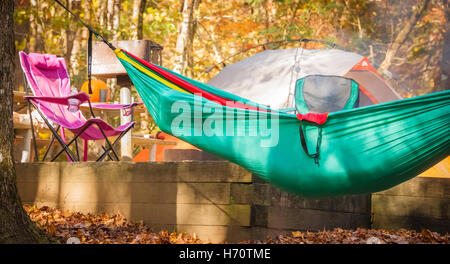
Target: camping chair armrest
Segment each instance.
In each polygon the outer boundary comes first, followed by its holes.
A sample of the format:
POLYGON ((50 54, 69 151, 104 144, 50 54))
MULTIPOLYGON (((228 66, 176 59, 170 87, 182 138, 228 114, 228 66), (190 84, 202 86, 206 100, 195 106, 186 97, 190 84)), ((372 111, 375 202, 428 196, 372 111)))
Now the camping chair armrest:
MULTIPOLYGON (((116 104, 98 103, 91 103, 91 105, 93 109, 104 110, 124 109, 131 107, 134 107, 143 104, 143 102, 134 102, 136 103, 128 104, 116 104)), ((87 106, 87 104, 85 103, 80 106, 87 106)))
POLYGON ((74 98, 79 100, 81 104, 83 102, 89 101, 90 96, 83 92, 81 92, 74 95, 67 96, 63 97, 40 96, 24 96, 24 99, 29 100, 36 101, 40 101, 49 103, 53 103, 63 105, 69 105, 69 99, 70 99, 74 98))
MULTIPOLYGON (((134 107, 136 106, 144 104, 141 100, 140 102, 135 102, 131 104, 116 104, 96 103, 90 103, 89 108, 90 106, 91 112, 92 113, 93 113, 92 109, 101 110, 119 110, 123 111, 123 115, 126 116, 132 115, 133 117, 134 107)), ((86 102, 80 106, 87 106, 86 102)))

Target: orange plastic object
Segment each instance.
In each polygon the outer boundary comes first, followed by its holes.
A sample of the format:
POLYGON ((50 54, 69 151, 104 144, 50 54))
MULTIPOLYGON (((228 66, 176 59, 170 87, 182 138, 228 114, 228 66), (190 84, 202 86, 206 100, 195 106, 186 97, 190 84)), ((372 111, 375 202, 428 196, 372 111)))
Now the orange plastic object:
POLYGON ((173 141, 177 142, 177 145, 160 145, 156 146, 155 160, 160 162, 165 160, 164 159, 164 151, 167 149, 199 149, 195 147, 186 142, 179 139, 163 132, 161 132, 158 137, 158 138, 162 137, 166 140, 173 141))
POLYGON ((142 149, 133 159, 132 161, 135 162, 148 162, 150 159, 150 150, 148 149, 142 149))
POLYGON ((106 93, 106 97, 104 102, 108 102, 110 98, 110 91, 106 83, 101 80, 91 80, 91 82, 92 94, 89 94, 88 84, 88 80, 82 85, 81 90, 82 91, 91 96, 90 100, 92 101, 90 102, 101 102, 100 99, 100 93, 104 94, 105 93, 106 93))

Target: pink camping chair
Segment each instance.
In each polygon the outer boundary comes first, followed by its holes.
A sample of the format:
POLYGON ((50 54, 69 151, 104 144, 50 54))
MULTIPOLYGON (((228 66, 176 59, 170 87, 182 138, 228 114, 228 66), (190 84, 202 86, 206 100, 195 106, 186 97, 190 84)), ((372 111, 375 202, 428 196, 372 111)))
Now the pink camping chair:
MULTIPOLYGON (((96 161, 101 161, 107 156, 112 160, 119 160, 118 156, 114 149, 115 144, 134 126, 135 122, 130 122, 115 128, 110 125, 103 120, 95 117, 90 100, 90 96, 83 92, 71 95, 70 79, 66 67, 64 58, 59 58, 55 55, 19 52, 20 61, 25 77, 27 85, 32 91, 34 96, 24 96, 29 104, 30 119, 32 123, 31 110, 32 104, 53 134, 51 142, 43 158, 44 161, 55 139, 61 144, 62 150, 50 161, 53 161, 65 151, 70 161, 80 161, 77 140, 79 138, 84 139, 85 147, 83 160, 87 161, 87 140, 105 140, 107 144, 103 148, 104 152, 96 161), (82 102, 87 102, 90 108, 92 119, 86 119, 78 108, 82 102), (74 134, 74 138, 66 144, 64 136, 64 128, 68 129, 74 134), (75 142, 77 156, 68 147, 75 142), (116 140, 111 144, 107 137, 117 136, 116 140), (78 99, 77 105, 73 106, 73 99, 78 99), (51 123, 51 121, 57 125, 56 130, 51 123), (61 128, 61 136, 56 132, 61 128), (69 112, 69 106, 73 109, 69 112), (114 159, 110 154, 112 152, 114 159)), ((105 109, 110 108, 115 109, 120 108, 131 114, 134 107, 142 102, 128 105, 118 105, 98 104, 93 106, 96 108, 105 109)), ((33 139, 37 161, 38 155, 35 138, 33 124, 31 124, 33 139)))

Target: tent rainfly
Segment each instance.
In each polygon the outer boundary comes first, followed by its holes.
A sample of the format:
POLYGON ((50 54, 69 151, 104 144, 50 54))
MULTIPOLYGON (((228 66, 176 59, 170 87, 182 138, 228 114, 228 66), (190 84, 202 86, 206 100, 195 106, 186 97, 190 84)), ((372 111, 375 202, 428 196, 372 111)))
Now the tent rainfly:
POLYGON ((359 84, 359 107, 402 99, 388 83, 383 80, 365 57, 355 53, 335 49, 313 50, 298 48, 277 50, 266 50, 248 58, 225 67, 220 73, 208 82, 210 85, 261 104, 267 105, 274 109, 295 108, 295 88, 297 80, 312 75, 340 76, 350 78, 359 84))

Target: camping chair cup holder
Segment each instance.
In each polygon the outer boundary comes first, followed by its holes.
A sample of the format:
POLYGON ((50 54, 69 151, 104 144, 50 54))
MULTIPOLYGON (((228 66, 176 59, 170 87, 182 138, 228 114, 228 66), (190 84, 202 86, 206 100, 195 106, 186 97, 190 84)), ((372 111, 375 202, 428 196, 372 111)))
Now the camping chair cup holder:
MULTIPOLYGON (((60 144, 62 148, 50 161, 55 161, 62 153, 66 153, 68 160, 77 162, 81 161, 78 146, 78 139, 84 139, 84 154, 83 161, 87 161, 87 154, 88 140, 105 140, 106 145, 102 147, 104 151, 96 161, 102 161, 107 157, 111 160, 120 160, 114 148, 117 143, 135 124, 134 120, 116 128, 113 127, 100 118, 95 117, 92 105, 90 101, 90 96, 83 92, 71 94, 70 83, 70 79, 67 72, 65 62, 63 58, 59 58, 54 55, 32 53, 28 54, 20 51, 19 56, 25 79, 27 96, 24 97, 28 103, 28 109, 30 117, 30 123, 33 140, 35 155, 35 160, 38 161, 39 155, 37 147, 32 115, 31 106, 33 106, 50 130, 52 134, 51 140, 41 161, 45 161, 55 140, 60 144), (92 117, 89 119, 85 119, 79 108, 80 104, 87 103, 92 117), (69 129, 75 136, 66 144, 64 129, 69 129), (79 102, 75 109, 68 109, 73 103, 73 98, 79 102), (75 143, 76 155, 69 147, 75 143), (113 143, 107 138, 113 136, 117 136, 113 143), (33 92, 33 96, 28 96, 28 88, 33 92), (59 129, 62 135, 57 134, 59 129)), ((133 108, 143 102, 124 105, 118 104, 111 105, 107 104, 98 104, 94 106, 97 109, 121 109, 126 116, 133 115, 133 108)))

